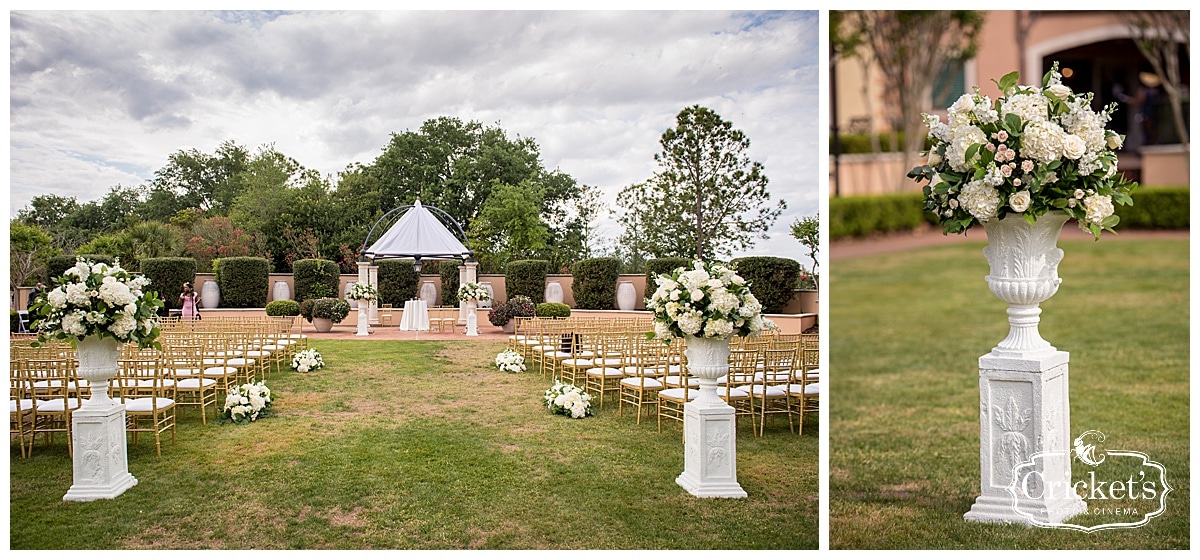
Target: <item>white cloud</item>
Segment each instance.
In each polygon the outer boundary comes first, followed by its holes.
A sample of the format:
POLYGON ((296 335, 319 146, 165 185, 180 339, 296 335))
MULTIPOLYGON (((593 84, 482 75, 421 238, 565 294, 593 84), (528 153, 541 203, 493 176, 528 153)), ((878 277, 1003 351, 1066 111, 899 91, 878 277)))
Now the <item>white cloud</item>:
MULTIPOLYGON (((659 136, 682 107, 699 103, 715 110, 751 138, 750 157, 764 163, 773 195, 787 199, 789 208, 772 229, 772 238, 747 253, 799 257, 802 248, 786 234, 794 217, 815 214, 822 177, 817 177, 817 20, 815 12, 744 13, 699 10, 671 12, 511 11, 329 12, 58 11, 10 13, 10 216, 37 194, 52 193, 87 200, 100 198, 115 184, 133 185, 148 180, 173 151, 194 148, 210 153, 225 139, 253 148, 267 143, 323 174, 335 174, 351 163, 373 161, 392 133, 417 128, 427 119, 445 115, 499 125, 511 134, 536 138, 545 164, 602 189, 610 205, 620 188, 650 176, 659 136)), ((615 221, 606 220, 603 235, 617 236, 615 221)))

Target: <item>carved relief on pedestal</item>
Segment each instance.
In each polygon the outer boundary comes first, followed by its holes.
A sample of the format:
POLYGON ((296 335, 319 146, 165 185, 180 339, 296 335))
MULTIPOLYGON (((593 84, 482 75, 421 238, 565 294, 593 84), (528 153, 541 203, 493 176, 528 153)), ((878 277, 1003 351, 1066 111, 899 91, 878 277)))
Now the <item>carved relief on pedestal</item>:
POLYGON ((1029 441, 1024 432, 1031 423, 1032 410, 1021 406, 1014 395, 1009 394, 1006 399, 1001 399, 1001 405, 992 405, 992 420, 996 428, 1000 433, 998 440, 993 442, 993 472, 997 474, 996 482, 1000 482, 1012 473, 1015 466, 1026 460, 1030 456, 1029 441))

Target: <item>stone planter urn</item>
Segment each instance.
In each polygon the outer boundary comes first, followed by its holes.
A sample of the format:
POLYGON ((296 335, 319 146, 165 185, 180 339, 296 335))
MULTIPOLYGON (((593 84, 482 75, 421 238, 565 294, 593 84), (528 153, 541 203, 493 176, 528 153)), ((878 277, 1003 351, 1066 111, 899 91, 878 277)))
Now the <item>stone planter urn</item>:
POLYGON ((359 309, 359 300, 349 298, 348 296, 350 292, 357 283, 358 282, 348 282, 345 288, 343 295, 343 299, 346 299, 351 309, 359 309))
POLYGON ((564 299, 564 291, 559 281, 551 281, 547 283, 544 294, 544 300, 548 303, 563 303, 564 299))
POLYGON ((114 498, 139 482, 128 472, 125 406, 108 396, 108 381, 117 373, 120 344, 117 340, 92 335, 77 342, 79 377, 88 381, 92 395, 72 414, 73 483, 63 499, 67 501, 89 501, 114 498))
POLYGON ((616 298, 619 310, 626 311, 631 311, 636 309, 637 299, 636 289, 631 281, 622 281, 618 283, 616 294, 616 298))
POLYGON ((330 332, 334 323, 329 318, 314 317, 312 323, 316 332, 323 333, 330 332))
POLYGON ((717 379, 729 372, 730 338, 699 338, 688 335, 684 352, 688 360, 688 372, 699 379, 700 385, 698 397, 684 406, 685 471, 675 479, 679 485, 695 496, 709 497, 742 498, 748 496, 737 481, 736 470, 736 420, 734 408, 723 401, 717 394, 717 379))
POLYGON ((479 308, 483 309, 488 308, 490 309, 493 305, 494 292, 492 286, 491 282, 481 282, 480 285, 484 287, 487 291, 489 295, 487 299, 479 301, 479 308))
POLYGON ((200 308, 205 309, 214 309, 220 306, 220 290, 218 284, 215 280, 206 280, 202 286, 200 294, 201 296, 200 308))
POLYGON ((291 291, 286 281, 279 280, 275 282, 273 287, 272 298, 273 301, 282 300, 286 300, 291 298, 291 291))
POLYGON ((509 334, 515 334, 515 323, 513 319, 509 319, 501 328, 504 333, 509 334))
POLYGON ((419 292, 419 299, 424 300, 428 308, 432 308, 437 307, 437 298, 436 300, 437 291, 436 287, 432 281, 426 281, 422 283, 419 292))
POLYGON ((1071 431, 1068 386, 1068 353, 1056 349, 1038 333, 1040 304, 1055 294, 1059 288, 1058 265, 1065 254, 1055 245, 1068 216, 1057 211, 1040 216, 1032 226, 1020 214, 982 223, 990 243, 983 250, 991 271, 986 278, 991 292, 1008 305, 1009 335, 979 360, 981 493, 964 519, 983 522, 1056 523, 1087 510, 1087 505, 1071 490, 1071 431), (1038 470, 1040 477, 1019 476, 1018 469, 1038 470), (1036 481, 1025 486, 1013 485, 1014 476, 1036 481))

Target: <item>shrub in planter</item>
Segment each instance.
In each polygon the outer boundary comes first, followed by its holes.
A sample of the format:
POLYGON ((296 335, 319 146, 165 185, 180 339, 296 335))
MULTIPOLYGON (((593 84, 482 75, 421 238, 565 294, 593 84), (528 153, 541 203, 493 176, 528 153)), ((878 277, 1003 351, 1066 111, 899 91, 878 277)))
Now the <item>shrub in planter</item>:
POLYGON ((644 299, 650 299, 658 287, 654 280, 660 275, 664 275, 672 272, 676 269, 682 267, 689 267, 692 263, 691 259, 681 258, 657 258, 647 260, 645 264, 645 270, 647 279, 644 291, 644 299))
POLYGON ((403 307, 404 302, 417 296, 419 284, 419 276, 413 269, 413 260, 385 260, 378 262, 378 279, 379 305, 390 304, 396 307, 403 307))
POLYGON ((66 271, 75 265, 78 259, 85 259, 97 263, 103 262, 110 265, 114 264, 115 259, 111 256, 94 254, 79 254, 77 255, 61 255, 52 257, 48 259, 46 267, 47 283, 48 288, 56 287, 55 280, 63 275, 66 271))
POLYGON ((505 272, 505 278, 506 294, 510 297, 521 295, 527 296, 535 303, 540 303, 545 301, 546 276, 550 270, 551 262, 543 260, 521 260, 508 262, 505 272))
POLYGON ((488 318, 492 325, 502 327, 509 321, 517 317, 533 317, 536 311, 534 304, 530 298, 526 296, 517 296, 504 302, 494 305, 488 314, 488 318))
POLYGON ((293 300, 276 300, 267 304, 265 310, 267 316, 295 316, 300 315, 301 308, 299 303, 293 300))
POLYGON ((157 292, 160 299, 164 301, 163 310, 181 308, 179 297, 184 282, 194 283, 197 266, 195 258, 173 257, 164 258, 145 258, 140 261, 141 273, 151 281, 147 289, 157 292))
POLYGON ((223 307, 236 308, 264 308, 268 297, 270 264, 267 259, 259 257, 224 257, 219 261, 219 286, 223 307))
POLYGON ((328 319, 334 323, 340 323, 348 314, 350 309, 348 301, 336 298, 319 298, 313 300, 312 313, 313 318, 323 318, 328 319))
POLYGON ((621 265, 620 259, 603 257, 582 260, 570 265, 570 272, 573 276, 572 283, 572 288, 576 309, 600 309, 607 310, 616 308, 616 286, 621 265))
POLYGON ((541 303, 536 305, 535 314, 538 317, 555 317, 560 318, 565 317, 569 317, 571 313, 571 308, 567 305, 563 303, 541 303))
POLYGON ((323 259, 301 259, 294 262, 292 266, 295 292, 295 299, 299 301, 312 298, 337 296, 340 278, 340 269, 335 262, 323 259))
POLYGON ((780 313, 793 296, 793 288, 797 281, 801 268, 798 262, 791 259, 775 257, 744 257, 730 262, 730 267, 746 280, 752 292, 761 304, 763 313, 780 313))

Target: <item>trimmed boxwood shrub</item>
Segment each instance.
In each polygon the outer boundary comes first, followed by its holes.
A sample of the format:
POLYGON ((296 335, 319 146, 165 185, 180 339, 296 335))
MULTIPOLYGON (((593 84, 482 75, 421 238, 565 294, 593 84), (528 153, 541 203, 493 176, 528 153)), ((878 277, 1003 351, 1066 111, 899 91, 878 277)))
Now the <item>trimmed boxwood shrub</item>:
POLYGON ((276 300, 271 302, 266 305, 265 310, 267 316, 295 316, 300 315, 300 304, 293 300, 286 299, 282 300, 276 300))
POLYGON ((657 285, 655 282, 656 276, 667 274, 681 267, 690 267, 692 263, 691 259, 683 258, 675 258, 658 258, 646 260, 645 269, 647 279, 644 291, 644 299, 650 299, 653 294, 657 289, 657 285))
POLYGON ((457 261, 440 261, 437 266, 437 270, 441 277, 442 303, 443 306, 458 306, 457 294, 459 286, 459 273, 457 261))
POLYGON ((545 302, 546 277, 550 270, 551 262, 543 260, 519 260, 509 262, 506 267, 505 276, 506 295, 510 298, 520 295, 528 296, 535 304, 545 302))
POLYGON ((864 237, 877 232, 882 233, 915 229, 924 222, 936 223, 934 216, 923 211, 923 195, 917 192, 907 194, 872 196, 862 196, 829 198, 829 217, 830 239, 838 239, 848 237, 864 237))
POLYGON ((264 308, 268 300, 270 262, 263 257, 225 257, 220 259, 218 267, 219 277, 218 284, 221 295, 221 306, 229 308, 264 308))
POLYGON ((569 317, 571 313, 571 308, 564 303, 547 303, 538 303, 535 308, 535 315, 538 317, 569 317))
POLYGON ((616 284, 619 276, 621 261, 615 258, 603 257, 581 260, 569 266, 572 277, 572 289, 576 309, 590 309, 605 310, 616 309, 616 284))
POLYGON ((47 278, 46 282, 47 286, 51 288, 57 285, 55 281, 64 274, 66 270, 74 266, 79 258, 92 261, 94 263, 101 262, 112 265, 116 259, 108 255, 90 254, 80 254, 78 255, 62 255, 51 257, 47 262, 46 270, 47 278))
POLYGON ((1190 225, 1190 189, 1186 187, 1162 187, 1160 188, 1143 188, 1136 191, 1132 196, 1134 202, 1133 206, 1116 205, 1115 209, 1120 221, 1115 230, 1130 229, 1188 229, 1190 225))
POLYGON ((801 270, 800 264, 795 260, 777 257, 744 257, 730 261, 730 266, 749 283, 751 291, 762 305, 762 313, 781 313, 793 296, 793 288, 797 281, 801 270))
POLYGON ((301 259, 294 262, 292 266, 295 292, 294 296, 297 301, 319 297, 335 297, 340 295, 338 291, 340 276, 340 269, 335 262, 323 259, 301 259))
POLYGON ((198 289, 194 284, 197 267, 196 259, 188 257, 165 257, 163 258, 145 258, 140 261, 141 273, 151 281, 147 289, 157 292, 159 296, 164 302, 164 312, 168 309, 177 309, 181 307, 178 296, 182 291, 183 282, 193 283, 193 287, 198 289))
POLYGON ((419 276, 413 269, 413 260, 384 260, 378 262, 378 278, 379 304, 390 304, 396 307, 403 307, 405 301, 416 297, 419 287, 419 276))

